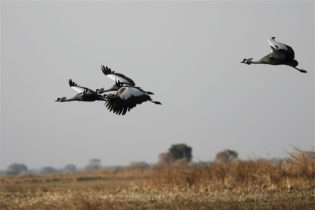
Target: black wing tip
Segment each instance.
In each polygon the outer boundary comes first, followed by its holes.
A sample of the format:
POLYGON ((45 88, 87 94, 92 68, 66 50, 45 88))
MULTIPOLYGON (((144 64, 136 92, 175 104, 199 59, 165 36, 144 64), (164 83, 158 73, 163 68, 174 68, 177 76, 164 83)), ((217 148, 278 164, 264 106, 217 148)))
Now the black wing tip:
POLYGON ((102 68, 102 72, 106 75, 113 73, 111 69, 107 66, 102 65, 101 68, 102 68))
POLYGON ((105 102, 105 106, 106 106, 108 110, 116 115, 122 116, 129 112, 132 107, 129 106, 124 103, 125 102, 120 101, 118 97, 116 96, 109 98, 108 101, 105 102))
POLYGON ((77 86, 77 84, 75 82, 74 83, 72 79, 69 79, 69 85, 72 86, 77 86))

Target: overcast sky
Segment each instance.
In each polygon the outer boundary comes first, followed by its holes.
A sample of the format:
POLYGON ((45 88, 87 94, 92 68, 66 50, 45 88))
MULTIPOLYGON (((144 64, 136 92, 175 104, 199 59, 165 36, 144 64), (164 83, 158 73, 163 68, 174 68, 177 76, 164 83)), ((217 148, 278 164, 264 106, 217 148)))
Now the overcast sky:
POLYGON ((174 143, 185 143, 193 148, 193 161, 211 161, 217 152, 227 148, 238 151, 241 158, 258 157, 283 157, 295 147, 311 150, 314 145, 314 1, 208 2, 41 2, 30 2, 2 2, 1 45, 2 62, 1 71, 1 157, 0 168, 5 168, 13 162, 24 163, 32 169, 47 166, 62 167, 70 162, 83 167, 92 157, 101 159, 103 165, 126 165, 133 161, 156 162, 160 153, 166 151, 174 143), (109 87, 114 83, 103 75, 100 68, 102 64, 130 77, 144 89, 154 92, 154 99, 163 102, 162 107, 151 103, 143 103, 124 116, 118 116, 108 111, 102 102, 83 102, 55 103, 56 98, 63 96, 72 97, 75 93, 68 85, 69 77, 80 85, 92 88, 109 87), (276 39, 293 47, 300 67, 309 71, 305 75, 287 66, 253 65, 249 66, 239 63, 244 57, 259 59, 270 52, 266 40, 275 35, 276 39))

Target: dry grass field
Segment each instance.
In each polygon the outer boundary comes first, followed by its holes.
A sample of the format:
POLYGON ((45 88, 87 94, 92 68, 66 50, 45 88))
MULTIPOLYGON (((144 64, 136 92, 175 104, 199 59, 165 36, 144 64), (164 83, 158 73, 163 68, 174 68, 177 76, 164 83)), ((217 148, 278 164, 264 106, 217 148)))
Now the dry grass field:
POLYGON ((166 165, 158 165, 148 168, 137 165, 116 169, 106 169, 90 172, 62 173, 56 174, 11 176, 7 175, 0 176, 0 209, 69 209, 73 210, 98 209, 111 210, 115 209, 122 210, 140 210, 144 209, 151 210, 174 210, 239 209, 304 209, 315 209, 315 156, 299 151, 295 151, 289 158, 280 161, 262 160, 255 160, 233 161, 226 163, 209 163, 166 165))

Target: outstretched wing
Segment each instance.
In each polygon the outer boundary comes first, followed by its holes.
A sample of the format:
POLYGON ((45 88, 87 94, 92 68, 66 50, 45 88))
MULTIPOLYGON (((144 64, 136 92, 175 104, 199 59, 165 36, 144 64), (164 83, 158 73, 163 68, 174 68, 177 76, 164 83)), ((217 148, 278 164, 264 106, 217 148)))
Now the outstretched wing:
POLYGON ((115 81, 115 82, 117 81, 121 83, 130 85, 131 86, 135 86, 135 84, 133 80, 126 76, 120 73, 117 73, 111 70, 109 67, 102 65, 102 71, 105 75, 107 77, 115 81))
POLYGON ((79 93, 90 94, 94 94, 96 93, 92 90, 88 88, 77 85, 77 83, 73 82, 72 79, 69 79, 69 84, 71 88, 79 93))
POLYGON ((151 97, 142 91, 135 87, 123 87, 119 90, 118 90, 117 94, 113 96, 106 98, 108 99, 106 103, 105 104, 108 109, 116 114, 120 115, 125 115, 127 111, 129 111, 137 105, 149 100, 151 100, 151 97))
POLYGON ((276 41, 275 38, 276 37, 271 37, 268 41, 268 43, 271 49, 271 52, 270 57, 277 59, 284 60, 293 60, 295 56, 295 54, 293 50, 290 46, 287 45, 276 41))
POLYGON ((286 45, 286 46, 288 50, 286 52, 287 59, 292 60, 296 59, 295 58, 295 52, 294 51, 290 46, 286 45))
POLYGON ((284 50, 288 50, 287 47, 288 46, 284 44, 276 41, 275 38, 276 37, 271 37, 268 41, 269 46, 271 47, 272 51, 281 49, 284 50))

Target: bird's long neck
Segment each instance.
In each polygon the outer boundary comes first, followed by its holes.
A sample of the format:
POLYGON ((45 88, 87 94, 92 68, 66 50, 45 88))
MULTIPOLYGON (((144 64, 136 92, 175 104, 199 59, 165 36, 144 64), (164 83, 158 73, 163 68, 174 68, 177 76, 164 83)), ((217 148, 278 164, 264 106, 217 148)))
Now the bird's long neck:
POLYGON ((254 60, 250 61, 250 64, 263 64, 264 63, 262 59, 258 60, 254 60))
POLYGON ((75 101, 77 99, 74 97, 70 98, 66 98, 61 101, 62 102, 68 102, 75 101))

